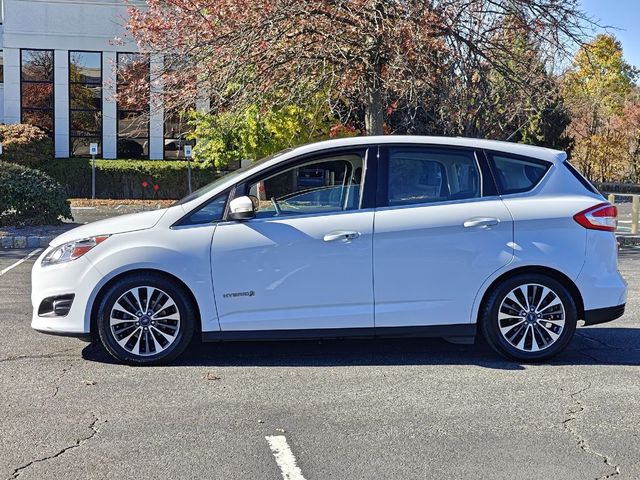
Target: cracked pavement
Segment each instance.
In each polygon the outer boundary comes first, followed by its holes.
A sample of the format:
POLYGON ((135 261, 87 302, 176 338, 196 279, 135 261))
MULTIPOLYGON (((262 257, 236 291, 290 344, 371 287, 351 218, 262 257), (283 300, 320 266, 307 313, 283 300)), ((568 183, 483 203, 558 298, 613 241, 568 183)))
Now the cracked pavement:
MULTIPOLYGON (((554 479, 640 479, 640 278, 640 249, 622 251, 619 266, 630 284, 627 314, 613 323, 579 329, 569 349, 548 365, 523 365, 500 360, 484 346, 452 345, 440 340, 411 339, 209 344, 194 347, 176 366, 139 368, 114 365, 103 350, 74 339, 39 334, 30 330, 29 276, 32 259, 0 277, 2 335, 0 341, 0 479, 67 479, 157 477, 211 479, 282 479, 264 436, 285 435, 306 479, 417 479, 429 478, 554 479)), ((0 271, 29 252, 0 252, 0 271)))

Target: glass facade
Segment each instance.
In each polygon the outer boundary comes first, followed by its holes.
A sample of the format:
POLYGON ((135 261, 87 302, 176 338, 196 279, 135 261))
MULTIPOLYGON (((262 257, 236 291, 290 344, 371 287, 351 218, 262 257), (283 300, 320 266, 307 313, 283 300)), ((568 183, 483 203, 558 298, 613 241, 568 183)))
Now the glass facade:
MULTIPOLYGON (((189 110, 194 109, 196 104, 192 104, 187 110, 177 110, 170 99, 165 97, 165 103, 163 157, 165 160, 185 159, 184 150, 185 145, 194 145, 196 141, 185 139, 191 128, 188 124, 189 114, 189 110)), ((172 73, 178 71, 182 72, 189 71, 189 64, 185 61, 186 57, 178 55, 165 55, 163 63, 163 70, 167 73, 170 78, 173 78, 172 73)), ((181 75, 176 78, 185 78, 181 75)))
POLYGON ((90 143, 98 143, 98 156, 102 156, 102 56, 101 52, 69 51, 69 122, 70 156, 74 157, 89 156, 89 149, 90 143))
POLYGON ((186 137, 190 130, 188 123, 188 112, 171 112, 165 116, 164 127, 164 158, 169 160, 178 159, 184 159, 184 145, 195 145, 195 140, 187 140, 186 137))
POLYGON ((149 158, 149 90, 140 93, 137 88, 134 92, 135 83, 132 87, 133 80, 148 79, 150 74, 149 65, 149 57, 143 54, 125 53, 117 53, 117 78, 116 82, 118 95, 125 93, 126 100, 120 97, 117 106, 117 152, 118 158, 149 158))
POLYGON ((21 49, 20 54, 21 59, 20 90, 21 122, 30 124, 40 127, 53 139, 54 133, 54 50, 43 50, 21 49))

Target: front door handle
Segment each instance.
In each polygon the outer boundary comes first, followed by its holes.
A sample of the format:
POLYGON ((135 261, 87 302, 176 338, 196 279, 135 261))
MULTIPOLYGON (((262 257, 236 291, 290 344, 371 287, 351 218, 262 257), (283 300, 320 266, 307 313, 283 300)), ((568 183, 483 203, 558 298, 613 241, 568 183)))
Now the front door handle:
POLYGON ((466 228, 477 227, 488 227, 497 225, 500 221, 496 218, 490 217, 474 217, 465 221, 462 225, 466 228))
POLYGON ((323 238, 325 242, 340 240, 345 241, 354 239, 358 238, 361 234, 356 231, 336 231, 325 234, 323 238))

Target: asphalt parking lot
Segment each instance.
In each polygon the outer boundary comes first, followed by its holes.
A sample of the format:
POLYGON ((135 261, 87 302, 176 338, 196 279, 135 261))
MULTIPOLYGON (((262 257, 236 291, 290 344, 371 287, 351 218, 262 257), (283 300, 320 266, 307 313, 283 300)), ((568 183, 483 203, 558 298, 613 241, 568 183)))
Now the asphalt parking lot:
POLYGON ((613 323, 579 329, 570 348, 548 365, 522 365, 500 360, 484 346, 458 346, 438 340, 384 340, 208 344, 195 347, 173 367, 135 368, 113 364, 103 350, 74 339, 42 335, 30 330, 30 270, 33 258, 6 270, 30 252, 13 250, 0 252, 0 478, 13 479, 161 478, 256 479, 284 479, 478 479, 639 479, 640 471, 640 249, 628 249, 620 254, 620 268, 630 285, 627 314, 613 323), (281 451, 284 443, 298 462, 296 468, 288 451, 281 451))

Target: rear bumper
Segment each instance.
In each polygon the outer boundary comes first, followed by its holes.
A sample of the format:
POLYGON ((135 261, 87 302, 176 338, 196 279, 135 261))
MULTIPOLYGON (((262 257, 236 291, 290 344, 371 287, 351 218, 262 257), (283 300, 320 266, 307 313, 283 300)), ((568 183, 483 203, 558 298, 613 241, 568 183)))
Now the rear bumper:
POLYGON ((625 304, 617 305, 617 306, 587 310, 585 312, 584 318, 585 322, 585 326, 593 325, 607 322, 612 321, 620 317, 624 314, 625 310, 625 304))

